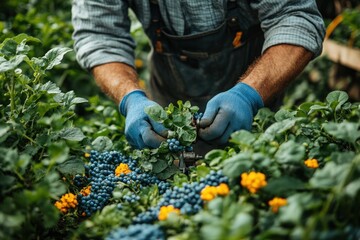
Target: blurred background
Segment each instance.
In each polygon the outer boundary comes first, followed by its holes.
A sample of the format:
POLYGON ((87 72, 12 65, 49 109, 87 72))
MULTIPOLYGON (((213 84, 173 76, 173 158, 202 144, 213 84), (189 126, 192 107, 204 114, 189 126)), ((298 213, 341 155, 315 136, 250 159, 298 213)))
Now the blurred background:
MULTIPOLYGON (((322 56, 311 62, 286 93, 284 100, 284 107, 292 107, 304 101, 310 101, 323 100, 330 90, 345 90, 353 101, 360 101, 360 0, 318 0, 317 4, 326 24, 327 33, 322 56)), ((43 43, 34 45, 32 51, 35 56, 41 56, 55 46, 63 46, 72 47, 71 0, 2 0, 0 11, 0 42, 9 37, 24 33, 40 39, 43 43)), ((74 90, 77 96, 88 98, 95 95, 105 101, 109 101, 95 84, 90 75, 76 63, 74 51, 66 55, 66 59, 49 74, 48 78, 55 82, 63 91, 74 90)), ((141 81, 145 86, 148 75, 146 59, 149 49, 148 39, 144 34, 139 23, 131 12, 133 23, 131 30, 133 37, 137 43, 136 54, 136 65, 141 81)))

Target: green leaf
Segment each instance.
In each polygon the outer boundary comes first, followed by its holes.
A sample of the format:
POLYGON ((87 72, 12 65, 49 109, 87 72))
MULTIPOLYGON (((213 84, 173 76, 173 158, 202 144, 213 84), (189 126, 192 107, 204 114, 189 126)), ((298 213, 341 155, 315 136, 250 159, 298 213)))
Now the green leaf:
POLYGON ((298 163, 302 163, 305 157, 305 147, 301 144, 296 143, 292 140, 289 141, 284 143, 279 147, 279 148, 275 155, 275 157, 279 163, 294 163, 294 164, 298 163))
POLYGON ((327 189, 335 187, 342 182, 345 178, 348 172, 351 165, 350 163, 346 164, 337 165, 333 162, 329 162, 321 169, 316 170, 313 177, 309 180, 310 185, 316 188, 320 188, 327 189))
POLYGON ((168 166, 167 162, 166 161, 161 159, 157 159, 157 161, 152 163, 153 167, 152 165, 152 172, 156 174, 161 172, 167 168, 168 166))
POLYGON ((346 122, 338 123, 331 122, 327 123, 323 123, 322 126, 327 133, 338 139, 343 140, 347 142, 355 144, 356 140, 360 137, 360 132, 359 127, 360 129, 360 123, 346 122))
POLYGON ((354 198, 357 195, 360 190, 360 179, 356 179, 356 180, 351 182, 345 187, 345 191, 344 192, 348 195, 354 198))
POLYGON ((85 137, 85 136, 79 128, 65 128, 59 133, 59 137, 67 140, 74 141, 82 141, 85 137))
POLYGON ((12 39, 7 39, 2 45, 0 50, 0 54, 8 58, 15 56, 16 56, 16 51, 18 43, 12 39))
POLYGON ((111 149, 113 146, 112 140, 105 136, 99 136, 101 137, 97 137, 91 144, 93 149, 99 151, 106 151, 111 150, 111 149))
POLYGON ((295 117, 296 113, 295 111, 291 112, 288 110, 284 109, 280 109, 279 111, 275 113, 274 117, 277 122, 282 121, 288 119, 293 119, 295 117))
POLYGON ((167 114, 165 110, 160 106, 159 105, 155 105, 153 106, 149 106, 144 108, 145 113, 149 115, 150 118, 157 122, 162 123, 166 118, 167 120, 167 114))
POLYGON ((260 137, 268 140, 272 140, 274 139, 276 135, 281 134, 292 128, 295 124, 297 120, 295 119, 286 119, 279 122, 277 122, 273 124, 269 127, 266 130, 262 136, 260 137))
POLYGON ((290 192, 295 190, 304 189, 305 185, 300 179, 291 177, 289 176, 282 176, 282 177, 274 179, 273 178, 268 181, 268 183, 264 189, 266 191, 273 195, 284 196, 289 195, 290 192))
POLYGON ((178 167, 174 165, 171 165, 163 171, 155 175, 159 178, 159 179, 164 180, 169 178, 175 174, 179 172, 179 171, 178 167))
POLYGON ((80 159, 70 159, 57 166, 56 169, 60 172, 65 175, 70 175, 83 174, 85 171, 84 162, 80 159))
POLYGON ((61 59, 62 60, 64 55, 69 52, 73 50, 72 49, 64 47, 55 47, 47 52, 42 58, 35 58, 35 57, 31 59, 31 62, 43 70, 49 70, 53 68, 55 66, 61 63, 61 59))
POLYGON ((337 90, 338 91, 334 91, 328 94, 326 98, 327 103, 331 106, 332 109, 336 111, 340 109, 343 104, 346 103, 349 98, 347 93, 346 92, 337 90))
POLYGON ((251 146, 251 145, 256 139, 256 137, 251 132, 244 130, 240 130, 231 134, 231 137, 230 142, 237 144, 241 146, 242 145, 251 146))
POLYGON ((252 167, 251 156, 249 153, 240 153, 236 155, 235 155, 230 158, 225 160, 224 163, 223 173, 230 178, 240 177, 241 173, 246 172, 252 167))
POLYGON ((40 86, 40 90, 45 91, 50 94, 54 94, 61 93, 61 91, 59 87, 54 83, 50 81, 49 81, 44 84, 40 86))
POLYGON ((62 141, 60 142, 54 142, 50 144, 48 148, 48 152, 51 162, 61 163, 68 159, 69 152, 70 150, 68 146, 62 141))
POLYGON ((13 70, 18 67, 18 65, 24 61, 27 57, 28 56, 22 55, 17 55, 9 60, 9 61, 2 57, 0 57, 0 72, 6 72, 12 70, 13 70))

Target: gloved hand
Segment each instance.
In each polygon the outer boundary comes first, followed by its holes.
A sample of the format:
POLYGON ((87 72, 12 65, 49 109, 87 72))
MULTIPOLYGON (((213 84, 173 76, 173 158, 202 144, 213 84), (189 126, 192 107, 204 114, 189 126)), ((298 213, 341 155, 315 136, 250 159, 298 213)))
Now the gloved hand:
POLYGON ((120 112, 125 118, 125 134, 129 144, 136 148, 140 149, 148 147, 151 148, 155 148, 159 147, 160 143, 166 139, 167 131, 165 127, 161 124, 154 121, 145 113, 144 109, 149 106, 158 105, 158 104, 148 99, 145 94, 142 90, 136 90, 127 94, 122 100, 119 105, 120 112))
POLYGON ((216 95, 208 102, 203 116, 200 121, 199 137, 205 141, 220 145, 227 143, 231 134, 235 131, 242 129, 250 130, 254 116, 260 108, 264 106, 262 99, 258 92, 247 84, 239 83, 232 88, 216 95))

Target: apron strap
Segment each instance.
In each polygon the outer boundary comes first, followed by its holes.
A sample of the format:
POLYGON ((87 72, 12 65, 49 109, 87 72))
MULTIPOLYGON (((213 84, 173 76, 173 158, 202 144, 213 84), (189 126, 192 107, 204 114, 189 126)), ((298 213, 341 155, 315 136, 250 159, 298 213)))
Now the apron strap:
POLYGON ((164 26, 164 24, 161 15, 159 6, 157 0, 150 0, 150 4, 151 22, 152 28, 154 32, 154 50, 159 53, 163 52, 163 48, 161 38, 161 30, 164 26))

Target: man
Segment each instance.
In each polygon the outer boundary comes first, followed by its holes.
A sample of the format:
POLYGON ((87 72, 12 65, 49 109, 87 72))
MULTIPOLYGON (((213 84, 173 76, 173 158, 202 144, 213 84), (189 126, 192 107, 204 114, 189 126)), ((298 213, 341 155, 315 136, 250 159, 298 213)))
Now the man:
POLYGON ((314 0, 293 1, 275 0, 155 0, 75 0, 72 11, 73 17, 75 48, 79 63, 85 68, 91 70, 98 85, 119 104, 120 111, 126 118, 125 134, 130 144, 137 148, 156 148, 166 137, 166 129, 160 124, 153 122, 144 112, 144 107, 158 104, 165 106, 178 100, 190 100, 193 105, 197 105, 204 114, 200 122, 199 139, 218 146, 227 142, 232 132, 241 129, 250 129, 254 115, 263 106, 274 106, 278 96, 292 80, 302 71, 309 61, 318 56, 321 52, 324 33, 324 23, 314 0), (134 11, 151 41, 153 49, 150 60, 151 68, 151 85, 148 96, 140 89, 134 68, 134 51, 135 45, 129 33, 130 23, 128 13, 129 7, 134 11))

